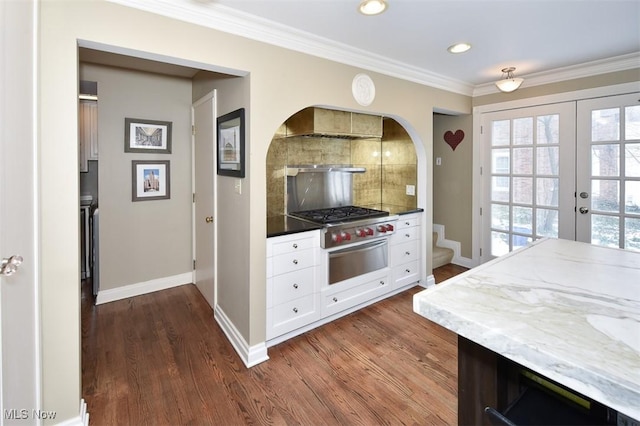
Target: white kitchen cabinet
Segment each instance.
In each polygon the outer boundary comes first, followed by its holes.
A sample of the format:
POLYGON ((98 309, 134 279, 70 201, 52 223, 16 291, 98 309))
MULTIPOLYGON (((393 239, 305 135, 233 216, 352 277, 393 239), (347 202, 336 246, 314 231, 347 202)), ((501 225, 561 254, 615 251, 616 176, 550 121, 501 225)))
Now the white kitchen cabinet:
POLYGON ((388 267, 379 271, 373 272, 361 277, 355 278, 331 285, 322 291, 322 317, 327 317, 336 314, 364 303, 375 298, 382 296, 392 290, 389 269, 388 267))
POLYGON ((98 160, 98 141, 97 124, 98 120, 97 109, 97 101, 89 100, 81 100, 79 104, 79 162, 80 172, 88 172, 88 160, 98 160))
POLYGON ((306 326, 320 319, 320 306, 317 277, 319 276, 320 236, 319 231, 310 231, 267 239, 267 316, 266 339, 271 340, 285 334, 306 326))
POLYGON ((266 329, 267 347, 276 344, 316 327, 346 315, 356 310, 409 288, 420 280, 421 273, 420 264, 421 255, 420 250, 421 230, 419 213, 399 216, 394 234, 389 238, 388 267, 328 285, 329 252, 320 247, 321 230, 316 230, 267 238, 266 329))
POLYGON ((412 283, 417 282, 420 278, 420 247, 419 243, 420 239, 420 219, 417 214, 401 215, 397 223, 396 231, 390 240, 390 251, 391 265, 393 269, 393 288, 396 289, 412 283))

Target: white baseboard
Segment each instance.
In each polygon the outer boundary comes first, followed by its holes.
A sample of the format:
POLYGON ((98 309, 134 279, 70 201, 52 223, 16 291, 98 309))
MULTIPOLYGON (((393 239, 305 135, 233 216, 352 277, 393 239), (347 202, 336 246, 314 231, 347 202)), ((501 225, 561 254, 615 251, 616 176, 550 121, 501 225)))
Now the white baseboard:
POLYGON ((435 246, 451 249, 454 253, 453 258, 451 263, 468 268, 472 268, 475 265, 472 259, 466 258, 461 256, 461 247, 460 242, 445 239, 445 229, 444 225, 437 224, 433 223, 433 232, 436 232, 438 235, 438 240, 435 246))
POLYGON ((214 309, 214 318, 218 323, 241 359, 247 368, 253 367, 254 366, 269 359, 265 342, 253 346, 249 346, 246 341, 218 304, 214 309))
POLYGON ((99 291, 96 300, 96 304, 101 304, 141 295, 182 285, 193 283, 193 274, 190 272, 181 274, 147 281, 106 290, 99 291))
POLYGON ((87 410, 87 405, 84 399, 80 399, 80 411, 79 415, 63 421, 55 424, 58 426, 89 426, 89 414, 87 410))
POLYGON ((419 285, 424 288, 428 288, 436 285, 434 275, 429 275, 426 280, 420 282, 419 285))

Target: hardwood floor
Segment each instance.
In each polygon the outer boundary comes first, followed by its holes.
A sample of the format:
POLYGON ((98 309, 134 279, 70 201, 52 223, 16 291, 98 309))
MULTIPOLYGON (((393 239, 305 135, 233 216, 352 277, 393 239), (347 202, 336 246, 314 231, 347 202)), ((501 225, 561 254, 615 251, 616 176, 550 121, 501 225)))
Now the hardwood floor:
MULTIPOLYGON (((212 311, 194 285, 187 285, 125 300, 94 306, 89 285, 82 301, 82 386, 92 425, 239 425, 244 424, 295 425, 395 424, 450 425, 457 424, 457 336, 413 313, 412 296, 422 288, 416 287, 323 326, 269 349, 270 360, 249 369, 245 367, 214 320, 212 311)), ((433 272, 437 283, 456 274, 459 270, 448 265, 433 272)))
POLYGON ((434 270, 434 277, 437 284, 464 272, 468 270, 467 268, 453 264, 447 264, 434 270))

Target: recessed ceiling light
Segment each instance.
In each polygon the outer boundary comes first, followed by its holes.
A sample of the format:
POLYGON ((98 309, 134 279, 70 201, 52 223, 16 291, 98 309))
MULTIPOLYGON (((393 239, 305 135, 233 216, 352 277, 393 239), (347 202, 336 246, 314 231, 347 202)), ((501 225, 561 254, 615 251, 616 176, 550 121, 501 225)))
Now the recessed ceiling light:
POLYGON ((358 8, 359 12, 365 15, 376 15, 381 13, 387 9, 387 5, 385 0, 362 0, 358 8))
POLYGON ((451 46, 449 46, 447 50, 451 53, 463 53, 467 51, 472 47, 469 43, 458 43, 451 46))

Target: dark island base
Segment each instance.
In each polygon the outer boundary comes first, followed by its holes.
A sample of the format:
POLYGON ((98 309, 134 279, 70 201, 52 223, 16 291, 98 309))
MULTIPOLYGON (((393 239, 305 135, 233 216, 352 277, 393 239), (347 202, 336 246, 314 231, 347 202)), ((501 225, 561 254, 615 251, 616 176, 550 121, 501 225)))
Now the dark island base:
POLYGON ((467 425, 511 426, 520 425, 617 425, 617 412, 582 395, 578 394, 515 363, 486 348, 458 335, 458 425, 467 425))

